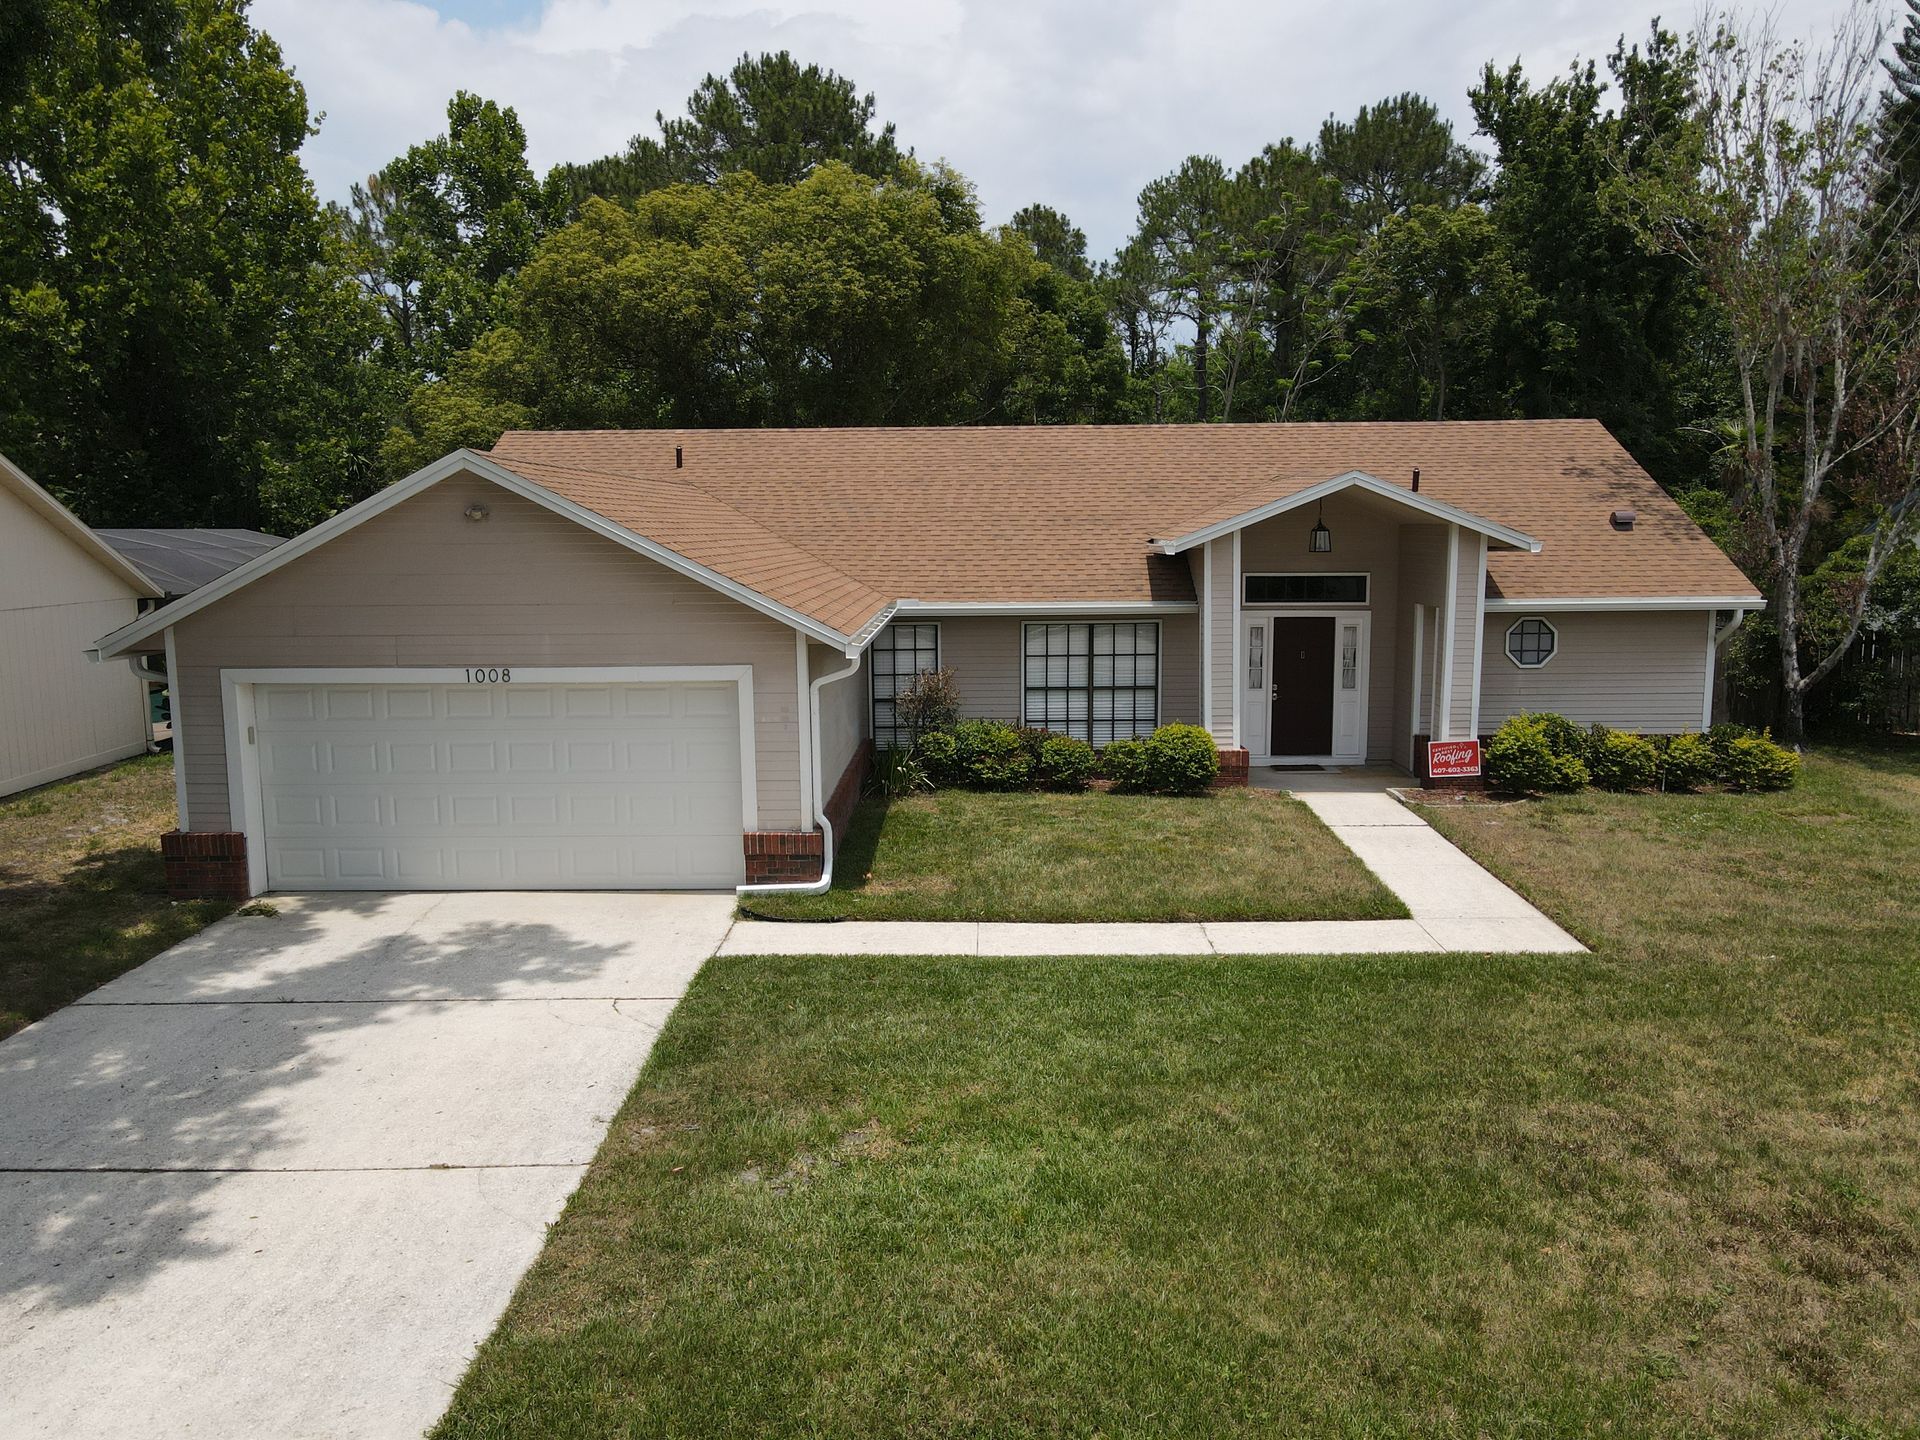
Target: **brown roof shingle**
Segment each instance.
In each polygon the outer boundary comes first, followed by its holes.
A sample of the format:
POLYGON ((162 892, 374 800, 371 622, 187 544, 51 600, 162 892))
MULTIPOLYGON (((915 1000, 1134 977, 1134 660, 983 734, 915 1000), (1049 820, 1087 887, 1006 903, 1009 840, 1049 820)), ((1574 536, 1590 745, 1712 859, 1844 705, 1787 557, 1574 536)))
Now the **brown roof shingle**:
POLYGON ((1515 599, 1752 596, 1751 584, 1597 421, 1553 421, 924 428, 509 432, 493 447, 492 458, 533 481, 847 634, 889 600, 1017 602, 1192 600, 1186 560, 1149 552, 1150 539, 1171 538, 1356 469, 1403 488, 1419 467, 1422 495, 1525 532, 1543 543, 1539 555, 1498 551, 1489 556, 1489 595, 1515 599), (1639 513, 1633 531, 1614 531, 1608 517, 1622 507, 1639 513))

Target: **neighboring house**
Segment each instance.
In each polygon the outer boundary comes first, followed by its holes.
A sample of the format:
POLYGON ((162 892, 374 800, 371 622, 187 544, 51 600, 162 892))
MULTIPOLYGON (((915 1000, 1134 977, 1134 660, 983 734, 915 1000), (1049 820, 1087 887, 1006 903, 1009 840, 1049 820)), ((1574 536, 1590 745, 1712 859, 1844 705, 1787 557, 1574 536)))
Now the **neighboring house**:
POLYGON ((284 538, 246 529, 99 528, 94 532, 157 584, 168 602, 186 595, 284 542, 284 538))
POLYGON ((159 597, 159 589, 56 499, 0 455, 0 795, 9 794, 145 751, 151 739, 145 683, 126 662, 103 666, 89 663, 87 652, 102 632, 133 620, 143 601, 159 597))
POLYGON ((181 890, 710 886, 817 875, 859 784, 869 743, 892 741, 892 695, 916 669, 950 667, 969 711, 1105 741, 1183 719, 1211 729, 1232 779, 1256 763, 1384 761, 1416 770, 1428 740, 1480 736, 1525 707, 1652 733, 1699 729, 1707 719, 1717 642, 1762 597, 1597 422, 1548 422, 510 433, 487 455, 460 451, 99 644, 103 656, 169 650, 183 781, 182 830, 167 846, 181 890))

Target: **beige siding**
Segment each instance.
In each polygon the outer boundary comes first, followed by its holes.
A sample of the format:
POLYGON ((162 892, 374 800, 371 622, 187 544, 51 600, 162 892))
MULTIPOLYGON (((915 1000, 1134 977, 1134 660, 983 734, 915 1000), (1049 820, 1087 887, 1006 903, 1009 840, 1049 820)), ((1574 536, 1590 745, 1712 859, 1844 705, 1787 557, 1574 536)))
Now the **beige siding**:
MULTIPOLYGON (((820 747, 822 772, 815 804, 821 803, 831 795, 868 731, 870 715, 868 675, 865 666, 844 680, 829 680, 820 690, 820 747)), ((849 664, 845 656, 825 646, 808 644, 809 683, 822 675, 835 675, 849 664)))
MULTIPOLYGON (((1022 710, 1023 617, 939 617, 941 665, 954 671, 964 717, 1020 722, 1022 710)), ((1143 617, 1157 620, 1161 628, 1160 723, 1198 723, 1199 677, 1197 615, 1189 613, 1143 617)), ((1034 619, 1055 620, 1076 618, 1048 616, 1034 619)))
POLYGON ((1524 613, 1493 613, 1486 616, 1481 731, 1490 733, 1512 714, 1525 710, 1558 712, 1581 724, 1601 723, 1621 729, 1657 734, 1699 730, 1707 682, 1707 617, 1699 612, 1596 613, 1546 614, 1558 634, 1556 652, 1548 665, 1523 670, 1505 656, 1505 633, 1524 613))
POLYGON ((128 583, 74 543, 71 536, 9 490, 0 487, 0 794, 10 793, 144 751, 150 738, 145 683, 134 676, 125 660, 91 663, 83 653, 105 634, 136 618, 137 595, 128 583))
POLYGON ((1466 737, 1473 733, 1475 686, 1475 644, 1479 631, 1480 605, 1485 583, 1484 554, 1481 536, 1457 529, 1457 573, 1454 610, 1449 628, 1452 644, 1449 736, 1466 737))
POLYGON ((1237 621, 1234 600, 1239 580, 1234 564, 1235 544, 1232 535, 1208 543, 1211 591, 1208 683, 1210 687, 1211 729, 1219 746, 1230 748, 1239 744, 1234 725, 1233 701, 1237 675, 1235 662, 1237 621))
POLYGON ((793 630, 482 479, 461 475, 444 481, 174 626, 183 712, 189 819, 195 831, 231 828, 219 671, 247 667, 591 666, 749 663, 753 668, 759 825, 770 830, 800 825, 797 666, 793 630), (489 520, 469 523, 462 513, 474 501, 490 507, 489 520))

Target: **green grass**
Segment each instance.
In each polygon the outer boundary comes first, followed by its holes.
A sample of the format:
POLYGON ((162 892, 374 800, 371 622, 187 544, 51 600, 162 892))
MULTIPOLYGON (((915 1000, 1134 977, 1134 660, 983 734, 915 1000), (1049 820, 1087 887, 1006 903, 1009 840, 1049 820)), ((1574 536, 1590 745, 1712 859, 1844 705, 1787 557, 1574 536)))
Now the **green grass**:
POLYGON ((1403 917, 1406 909, 1302 804, 1278 791, 1222 790, 1195 797, 1124 796, 1092 791, 1083 794, 989 793, 948 790, 894 801, 871 798, 860 803, 837 857, 834 889, 821 896, 756 897, 746 908, 756 915, 795 919, 1046 921, 1272 920, 1403 917))
POLYGON ((162 755, 132 760, 105 770, 0 800, 0 1039, 204 928, 233 908, 222 902, 171 903, 166 896, 158 836, 175 824, 172 758, 162 755))
POLYGON ((1800 791, 1773 797, 1602 796, 1445 810, 1440 823, 1598 947, 1593 956, 1128 960, 725 959, 710 963, 674 1016, 585 1181, 456 1396, 437 1436, 1191 1435, 1915 1435, 1920 1392, 1920 754, 1815 757, 1800 791))

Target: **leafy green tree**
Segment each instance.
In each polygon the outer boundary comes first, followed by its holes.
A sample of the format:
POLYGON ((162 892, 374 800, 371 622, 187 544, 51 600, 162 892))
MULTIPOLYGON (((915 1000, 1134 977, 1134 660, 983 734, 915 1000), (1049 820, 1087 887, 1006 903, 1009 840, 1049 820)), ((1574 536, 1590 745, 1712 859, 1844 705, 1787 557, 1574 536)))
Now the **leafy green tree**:
POLYGON ((1888 81, 1878 121, 1878 136, 1884 170, 1875 198, 1887 224, 1910 233, 1920 228, 1920 0, 1905 0, 1906 18, 1890 54, 1883 62, 1888 81))
POLYGON ((526 134, 514 110, 461 90, 448 102, 448 132, 411 148, 353 191, 349 205, 337 214, 365 290, 387 319, 381 359, 412 381, 445 372, 453 357, 496 321, 506 282, 523 266, 548 228, 546 198, 525 159, 526 134))
POLYGON ((1479 197, 1486 170, 1484 160, 1456 140, 1450 123, 1442 120, 1434 104, 1421 95, 1406 92, 1362 108, 1351 123, 1328 118, 1320 128, 1316 149, 1317 161, 1338 186, 1357 227, 1373 234, 1392 216, 1406 216, 1415 206, 1454 207, 1479 197))
POLYGON ((551 235, 519 274, 509 322, 483 337, 441 381, 420 388, 388 450, 395 467, 421 463, 455 443, 481 443, 510 423, 561 426, 938 424, 1082 419, 1100 413, 1100 385, 1117 385, 1122 361, 1109 335, 1104 355, 1075 338, 1081 318, 1050 287, 1062 280, 1017 235, 983 234, 966 184, 950 173, 910 167, 902 180, 878 183, 831 161, 794 186, 769 185, 740 172, 711 185, 672 185, 624 207, 589 199, 578 221, 551 235))
POLYGON ((310 127, 305 98, 271 39, 250 27, 242 0, 32 0, 6 14, 0 54, 0 447, 96 524, 299 526, 372 489, 380 396, 362 361, 374 327, 298 159, 310 127))
POLYGON ((903 159, 891 121, 874 130, 875 96, 859 93, 851 81, 816 65, 803 66, 786 51, 754 57, 743 55, 725 77, 708 74, 688 100, 685 115, 671 119, 657 112, 658 137, 635 136, 624 155, 582 166, 559 166, 548 179, 550 195, 572 213, 588 193, 607 199, 631 198, 672 183, 714 183, 723 175, 745 171, 774 186, 797 184, 825 162, 838 162, 875 179, 895 176, 903 159))
POLYGON ((1215 378, 1209 370, 1214 332, 1228 309, 1235 249, 1230 223, 1231 179, 1223 164, 1214 156, 1191 156, 1173 173, 1150 182, 1139 195, 1138 251, 1157 310, 1191 327, 1192 391, 1195 415, 1202 422, 1211 418, 1215 378))
POLYGON ((1086 234, 1061 212, 1040 203, 1023 207, 1011 218, 1010 227, 1029 241, 1040 259, 1071 278, 1084 282, 1093 280, 1093 270, 1088 260, 1086 234))

